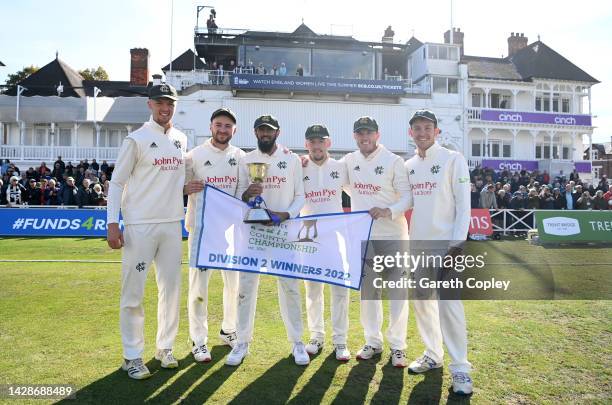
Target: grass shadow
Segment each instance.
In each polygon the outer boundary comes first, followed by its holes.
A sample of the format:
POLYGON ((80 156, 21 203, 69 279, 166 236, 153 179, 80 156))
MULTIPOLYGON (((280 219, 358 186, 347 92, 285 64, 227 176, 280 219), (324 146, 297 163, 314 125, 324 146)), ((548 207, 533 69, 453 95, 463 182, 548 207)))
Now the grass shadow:
POLYGON ((377 356, 372 359, 359 361, 358 365, 353 365, 350 372, 345 381, 343 386, 331 404, 357 404, 364 403, 373 377, 375 375, 378 356, 377 356))
POLYGON ((331 385, 338 367, 344 366, 347 364, 337 360, 335 357, 335 352, 331 352, 326 358, 314 375, 310 378, 308 382, 294 398, 289 403, 293 405, 300 404, 316 404, 321 402, 325 394, 331 385))
POLYGON ((424 378, 421 382, 417 383, 411 392, 408 399, 408 404, 439 404, 442 396, 442 384, 443 368, 438 368, 429 371, 423 374, 424 378))
POLYGON ((399 403, 403 387, 405 368, 398 368, 393 366, 390 360, 382 369, 382 377, 378 390, 374 395, 371 402, 373 404, 392 404, 399 403))

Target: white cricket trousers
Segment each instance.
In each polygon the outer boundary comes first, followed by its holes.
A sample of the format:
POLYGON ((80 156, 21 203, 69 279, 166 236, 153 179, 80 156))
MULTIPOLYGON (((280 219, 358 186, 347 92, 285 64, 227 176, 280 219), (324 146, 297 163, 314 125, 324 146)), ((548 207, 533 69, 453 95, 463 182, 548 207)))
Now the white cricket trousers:
POLYGON ((209 280, 213 272, 220 272, 223 280, 223 318, 221 327, 225 333, 231 333, 236 331, 236 324, 238 297, 238 285, 240 272, 228 270, 213 270, 209 269, 189 268, 188 312, 190 337, 196 346, 207 344, 208 338, 208 290, 209 280))
MULTIPOLYGON (((383 323, 383 306, 381 297, 382 289, 372 289, 373 278, 381 277, 385 280, 396 280, 401 276, 396 269, 389 269, 379 273, 374 273, 370 267, 366 265, 364 269, 365 274, 362 283, 362 289, 360 305, 360 317, 362 326, 364 330, 365 344, 378 348, 383 348, 383 335, 381 331, 383 323), (377 295, 377 299, 364 299, 364 288, 368 288, 377 295)), ((407 289, 398 290, 392 292, 389 298, 389 321, 385 336, 392 350, 402 350, 406 349, 407 328, 409 313, 409 307, 407 289)), ((392 256, 405 247, 405 241, 395 240, 378 240, 369 244, 367 255, 369 259, 375 255, 392 256)))
MULTIPOLYGON (((252 341, 253 335, 258 289, 260 274, 256 273, 241 272, 239 278, 238 310, 237 325, 237 339, 238 343, 248 343, 252 341)), ((286 330, 289 341, 293 343, 302 341, 303 330, 300 292, 298 279, 279 277, 277 279, 280 311, 286 330)))
MULTIPOLYGON (((324 317, 324 287, 325 283, 312 281, 305 281, 307 321, 311 339, 316 339, 323 341, 325 336, 324 317)), ((350 289, 343 287, 334 285, 330 285, 331 293, 331 303, 332 339, 333 344, 346 344, 349 324, 348 310, 350 289)))
POLYGON ((437 362, 442 363, 444 354, 443 341, 446 345, 451 361, 449 365, 450 372, 471 372, 471 365, 467 358, 467 330, 463 303, 459 300, 413 300, 415 316, 418 329, 425 346, 425 354, 437 362))
POLYGON ((143 357, 144 347, 144 309, 142 304, 147 276, 151 263, 155 263, 158 292, 157 330, 156 343, 157 349, 171 349, 178 331, 180 300, 182 247, 182 229, 180 221, 167 223, 141 224, 126 225, 123 233, 125 242, 122 257, 122 282, 120 304, 120 325, 124 358, 130 360, 143 357))

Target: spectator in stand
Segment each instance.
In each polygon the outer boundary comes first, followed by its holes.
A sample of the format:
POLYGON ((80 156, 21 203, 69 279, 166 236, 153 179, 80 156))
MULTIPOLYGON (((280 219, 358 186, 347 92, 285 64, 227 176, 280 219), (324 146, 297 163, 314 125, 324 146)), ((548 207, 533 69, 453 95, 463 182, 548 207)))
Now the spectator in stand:
POLYGON ((592 209, 596 210, 607 210, 608 208, 608 203, 606 199, 604 198, 604 194, 602 190, 597 190, 595 196, 592 201, 593 203, 592 209))
POLYGON ((495 187, 493 184, 488 184, 485 190, 482 191, 480 195, 480 204, 481 208, 490 209, 498 209, 497 203, 496 196, 494 191, 495 187))
POLYGON ((108 197, 108 193, 110 185, 110 181, 108 180, 107 180, 102 183, 103 185, 103 192, 105 197, 108 197))
POLYGON ((260 62, 259 65, 258 65, 255 73, 259 75, 266 75, 267 73, 267 71, 262 62, 260 62))
POLYGON ((504 189, 500 189, 497 193, 497 205, 498 209, 506 209, 510 208, 510 197, 506 192, 504 189))
POLYGON ((83 179, 82 184, 78 189, 76 197, 76 201, 79 208, 91 205, 92 191, 89 186, 90 186, 90 179, 83 179))
POLYGON ((607 205, 607 209, 612 210, 612 187, 609 187, 608 191, 603 195, 603 196, 606 201, 607 205))
POLYGON ((576 182, 579 180, 579 175, 575 168, 572 173, 570 175, 570 181, 572 181, 572 180, 576 182))
POLYGON ((54 163, 54 168, 55 166, 55 165, 59 164, 63 174, 64 170, 65 172, 66 166, 61 157, 62 156, 58 156, 56 161, 54 163))
MULTIPOLYGON (((74 175, 74 167, 70 161, 69 161, 67 165, 65 166, 65 170, 63 174, 69 177, 75 176, 74 175)), ((60 178, 59 176, 58 179, 60 178)))
POLYGON ((545 169, 542 176, 542 180, 543 184, 550 184, 550 176, 546 170, 545 169))
POLYGON ((98 180, 97 174, 91 168, 87 170, 86 170, 84 174, 84 178, 90 180, 90 184, 93 184, 97 182, 98 180))
POLYGON ((107 173, 106 173, 109 180, 112 178, 112 174, 115 168, 115 164, 113 163, 111 163, 108 168, 107 173))
POLYGON ((588 191, 584 191, 580 197, 577 201, 577 209, 582 210, 591 210, 593 207, 593 199, 588 191))
POLYGON ((64 173, 64 170, 62 169, 60 164, 56 162, 54 165, 53 171, 51 172, 50 176, 55 178, 58 179, 62 178, 64 173))
POLYGON ((89 169, 90 165, 88 161, 88 159, 84 159, 82 166, 83 166, 85 170, 89 169))
POLYGON ((77 173, 75 177, 76 177, 76 184, 82 184, 83 179, 85 179, 85 168, 82 164, 79 168, 77 173))
POLYGON ((78 190, 75 185, 73 177, 67 177, 66 181, 62 190, 62 196, 61 200, 63 205, 77 205, 77 196, 78 190))
POLYGON ((608 190, 609 192, 609 187, 610 187, 608 179, 606 175, 602 175, 602 176, 598 184, 597 189, 603 191, 605 194, 608 190))
POLYGON ((101 172, 106 174, 108 171, 109 166, 106 160, 103 160, 101 166, 100 165, 100 170, 101 172))
POLYGON ((573 200, 573 209, 576 210, 581 208, 578 208, 578 201, 581 196, 582 196, 583 192, 582 186, 580 185, 576 185, 573 189, 573 196, 572 194, 573 200))
POLYGON ((48 182, 46 190, 44 188, 44 200, 46 205, 54 205, 56 206, 61 204, 60 189, 56 185, 56 181, 52 179, 48 182))
POLYGON ((298 64, 298 66, 296 70, 296 75, 299 76, 304 76, 304 70, 302 65, 300 64, 298 64))
POLYGON ((18 178, 19 177, 13 176, 10 178, 10 182, 6 190, 6 196, 7 204, 9 207, 13 205, 19 205, 23 204, 23 200, 27 193, 25 188, 19 183, 18 178))
POLYGON ((99 184, 95 184, 93 187, 93 192, 91 193, 90 200, 90 205, 95 206, 106 206, 106 198, 102 190, 102 188, 99 184))
POLYGON ((574 195, 571 182, 565 185, 565 192, 563 193, 563 197, 565 200, 564 209, 569 210, 573 210, 574 208, 574 195))
POLYGON ((474 183, 471 183, 471 208, 480 208, 480 193, 478 192, 474 183))
POLYGON ((555 199, 551 192, 550 193, 550 189, 548 186, 544 186, 541 190, 540 195, 539 193, 540 204, 539 208, 544 209, 550 210, 555 209, 555 199))
POLYGON ((91 169, 97 174, 99 170, 99 164, 97 163, 95 158, 93 158, 91 163, 90 168, 91 169))
POLYGON ((46 176, 52 171, 47 167, 45 162, 42 162, 39 168, 38 167, 39 178, 42 177, 46 176))
POLYGON ((6 200, 6 188, 2 179, 0 179, 0 205, 6 205, 7 201, 6 200))
POLYGON ((283 62, 282 61, 279 70, 279 75, 284 76, 288 75, 287 74, 287 71, 286 64, 283 62))
POLYGON ((35 179, 37 181, 39 180, 40 176, 38 172, 32 167, 31 167, 26 171, 25 176, 25 180, 35 179))
POLYGON ((40 205, 41 197, 41 192, 39 183, 34 179, 29 179, 28 183, 28 187, 26 189, 27 197, 23 200, 29 205, 40 205))
POLYGON ((229 64, 227 71, 229 72, 236 73, 238 72, 237 67, 234 60, 232 59, 229 64))
POLYGON ((271 71, 270 72, 271 75, 278 75, 278 67, 275 63, 272 67, 271 71))
POLYGON ((536 189, 532 187, 529 191, 527 198, 526 204, 526 208, 531 210, 532 209, 539 209, 540 207, 540 200, 536 189))
POLYGON ((45 192, 48 186, 48 181, 46 178, 42 178, 39 184, 40 194, 39 206, 40 205, 46 205, 45 192))
MULTIPOLYGON (((565 193, 561 193, 559 188, 554 188, 553 191, 554 205, 554 209, 562 210, 560 209, 566 209, 567 205, 567 203, 565 193)), ((571 198, 571 192, 570 194, 570 200, 571 198)))

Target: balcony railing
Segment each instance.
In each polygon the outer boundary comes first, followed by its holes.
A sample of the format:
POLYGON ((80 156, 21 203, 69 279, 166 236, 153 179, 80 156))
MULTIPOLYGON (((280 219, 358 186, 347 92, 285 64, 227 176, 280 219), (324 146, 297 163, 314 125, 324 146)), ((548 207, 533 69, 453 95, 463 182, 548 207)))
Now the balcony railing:
POLYGON ((100 161, 105 160, 111 162, 116 160, 119 151, 119 147, 83 147, 61 146, 31 146, 9 145, 0 145, 0 156, 15 161, 43 161, 47 162, 56 160, 57 156, 62 156, 63 161, 76 161, 95 158, 100 161))

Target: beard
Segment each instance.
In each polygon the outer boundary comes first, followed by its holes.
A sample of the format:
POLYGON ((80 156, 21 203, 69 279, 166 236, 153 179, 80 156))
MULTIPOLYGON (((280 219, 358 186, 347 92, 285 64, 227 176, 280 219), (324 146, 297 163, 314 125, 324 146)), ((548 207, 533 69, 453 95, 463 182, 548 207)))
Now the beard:
POLYGON ((257 139, 258 148, 261 152, 266 153, 267 153, 271 152, 275 145, 276 139, 276 137, 272 138, 274 139, 266 140, 257 139))

